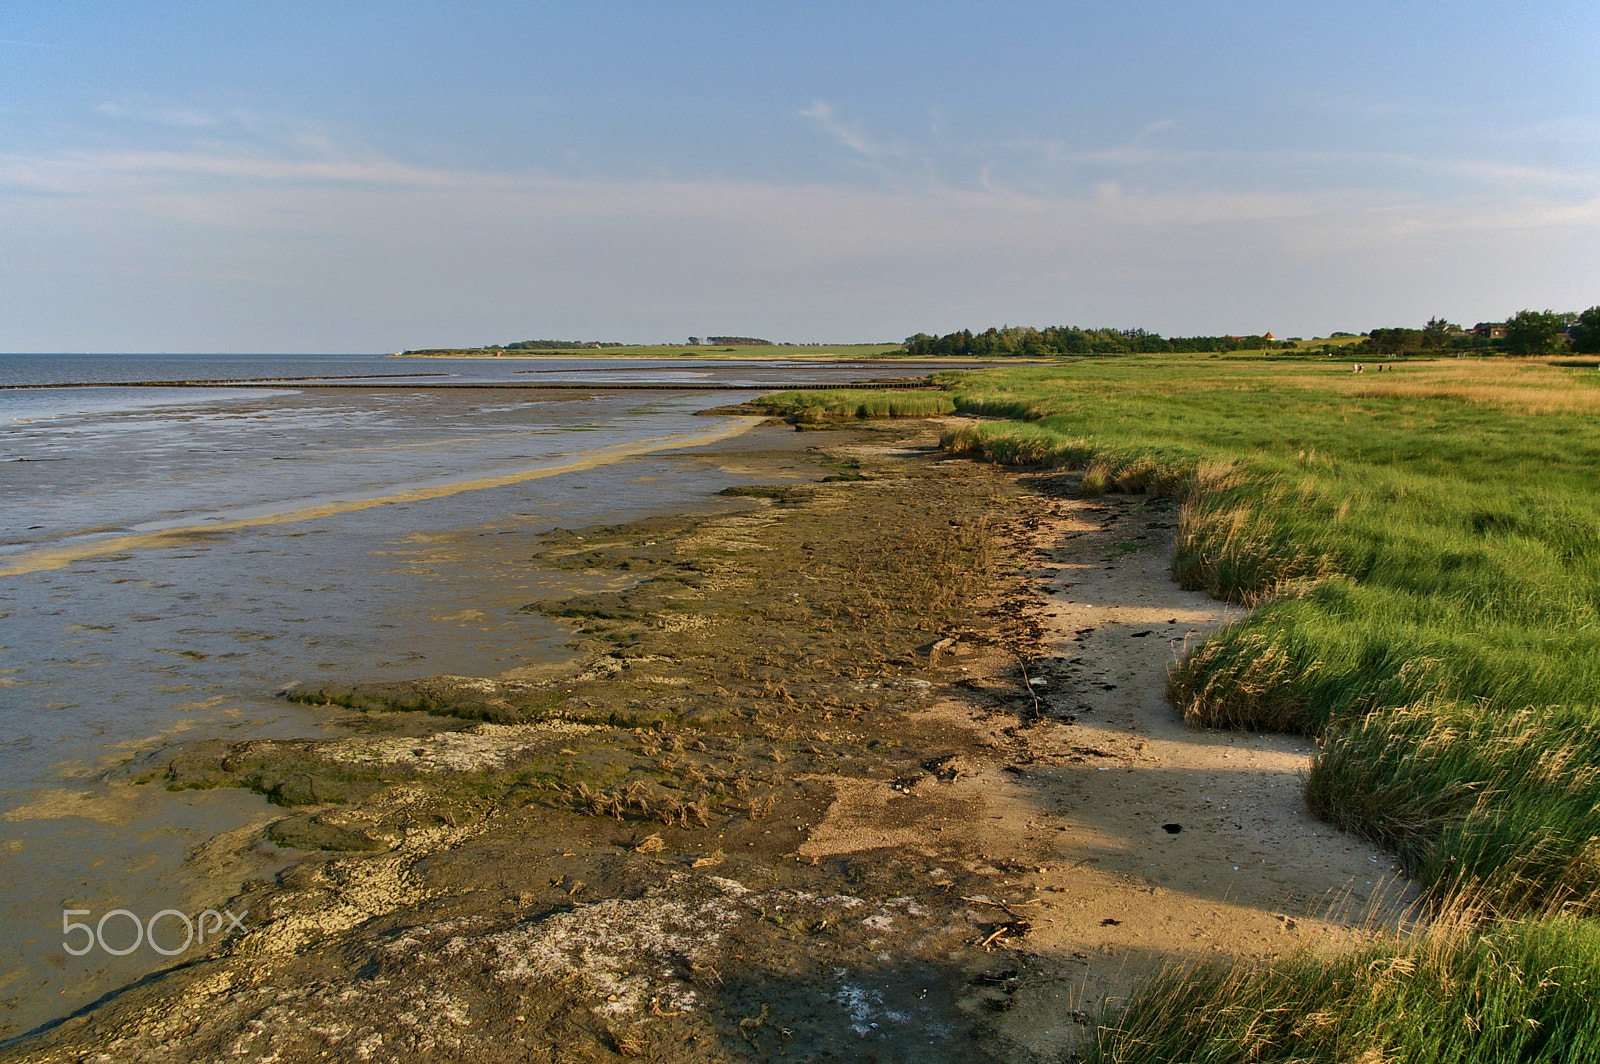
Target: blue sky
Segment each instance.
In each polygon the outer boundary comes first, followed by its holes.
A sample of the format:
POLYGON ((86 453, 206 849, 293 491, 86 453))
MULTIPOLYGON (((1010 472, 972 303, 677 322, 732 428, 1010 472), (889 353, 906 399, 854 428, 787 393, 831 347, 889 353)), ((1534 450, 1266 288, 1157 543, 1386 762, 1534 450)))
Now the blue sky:
POLYGON ((1527 307, 1577 309, 1600 303, 1600 4, 1442 3, 660 4, 8 3, 0 5, 0 350, 363 351, 547 337, 657 341, 718 332, 827 343, 1005 323, 1141 326, 1168 333, 1259 332, 1306 335, 1447 317, 1472 323, 1527 307))

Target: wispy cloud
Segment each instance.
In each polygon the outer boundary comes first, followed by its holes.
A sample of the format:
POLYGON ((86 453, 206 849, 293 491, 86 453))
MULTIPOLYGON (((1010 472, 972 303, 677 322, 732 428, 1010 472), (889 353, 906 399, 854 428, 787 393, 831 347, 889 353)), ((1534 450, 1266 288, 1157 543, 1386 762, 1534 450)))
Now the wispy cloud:
MULTIPOLYGON (((1004 320, 1139 325, 1177 332, 1258 329, 1303 333, 1439 314, 1476 320, 1517 309, 1482 305, 1488 298, 1567 306, 1599 282, 1590 248, 1600 244, 1600 193, 1516 174, 1489 174, 1472 194, 1443 200, 1376 187, 1261 188, 1163 180, 1176 155, 1148 144, 1084 153, 1056 144, 1059 157, 1098 167, 1095 179, 1056 188, 1010 181, 832 182, 576 178, 551 170, 429 167, 340 141, 323 129, 260 121, 255 134, 230 115, 220 126, 199 127, 184 149, 0 153, 0 228, 29 253, 0 263, 0 349, 111 348, 391 349, 435 342, 488 342, 540 329, 641 340, 701 331, 710 317, 794 339, 886 337, 1004 320), (64 334, 96 319, 100 334, 64 334), (122 308, 86 318, 71 308, 122 308)), ((844 147, 875 165, 892 165, 902 156, 864 137, 844 147)), ((840 124, 831 109, 811 108, 808 120, 840 124)))
POLYGON ((835 108, 827 102, 818 100, 798 112, 800 116, 811 119, 817 126, 839 143, 866 158, 877 162, 908 155, 905 149, 879 143, 871 139, 857 127, 843 121, 837 115, 835 108))
MULTIPOLYGON (((1230 147, 1194 143, 1177 119, 1163 118, 1148 122, 1120 140, 1100 144, 1021 132, 991 139, 946 140, 941 128, 928 131, 926 143, 887 142, 869 136, 860 124, 843 120, 832 103, 817 101, 799 113, 848 152, 868 172, 889 187, 923 190, 954 186, 996 191, 1010 186, 1045 196, 1088 195, 1110 183, 1123 190, 1204 192, 1362 189, 1384 199, 1445 202, 1464 196, 1510 197, 1535 192, 1581 200, 1600 191, 1600 162, 1595 153, 1576 152, 1564 163, 1523 161, 1514 151, 1496 151, 1483 145, 1463 145, 1459 151, 1412 152, 1366 148, 1230 147)), ((1570 143, 1582 145, 1585 129, 1569 122, 1570 143)))
MULTIPOLYGON (((195 181, 219 179, 222 185, 331 183, 416 188, 439 188, 463 184, 463 175, 408 165, 387 159, 297 159, 238 153, 193 151, 148 151, 136 152, 68 153, 44 158, 0 154, 0 187, 54 195, 82 195, 140 188, 192 189, 195 181)), ((477 173, 469 179, 474 183, 506 179, 477 173)))
POLYGON ((94 111, 104 117, 120 121, 130 121, 145 122, 180 128, 197 128, 213 126, 219 121, 215 115, 197 109, 169 104, 144 104, 125 101, 106 101, 96 106, 94 111))

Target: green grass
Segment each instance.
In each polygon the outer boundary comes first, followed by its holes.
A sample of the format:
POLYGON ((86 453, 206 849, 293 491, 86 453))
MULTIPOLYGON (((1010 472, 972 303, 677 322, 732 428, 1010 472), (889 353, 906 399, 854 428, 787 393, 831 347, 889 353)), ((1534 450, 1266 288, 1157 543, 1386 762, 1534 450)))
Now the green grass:
POLYGON ((1325 745, 1309 784, 1313 808, 1335 823, 1399 848, 1408 870, 1439 898, 1470 888, 1511 914, 1555 905, 1590 912, 1600 903, 1600 747, 1589 725, 1600 718, 1600 455, 1600 388, 1576 369, 1451 360, 1356 378, 1343 368, 1151 357, 1071 366, 940 375, 958 410, 994 417, 946 434, 947 448, 1005 463, 1083 468, 1085 491, 1145 491, 1184 499, 1174 570, 1181 583, 1257 609, 1192 652, 1170 677, 1172 701, 1197 725, 1289 730, 1321 737, 1325 745), (1426 722, 1445 720, 1476 740, 1446 757, 1426 722), (1502 735, 1515 722, 1517 743, 1502 735))
POLYGON ((574 359, 581 358, 610 359, 624 358, 719 360, 807 360, 905 357, 902 344, 892 344, 786 345, 689 346, 682 344, 629 345, 614 347, 583 349, 493 351, 480 348, 455 348, 421 349, 406 352, 403 357, 484 357, 537 359, 544 358, 574 359))
POLYGON ((1439 912, 1470 904, 1476 917, 1413 938, 1389 937, 1352 956, 1169 971, 1149 983, 1100 1039, 1098 1060, 1126 1062, 1600 1060, 1600 922, 1600 644, 1600 376, 1581 367, 1487 359, 1424 361, 1355 376, 1346 364, 1168 356, 938 375, 957 409, 976 420, 945 435, 947 449, 1013 465, 1082 469, 1084 492, 1147 491, 1183 500, 1173 570, 1179 582, 1254 609, 1191 651, 1169 676, 1169 698, 1193 725, 1285 730, 1317 737, 1322 747, 1308 782, 1307 803, 1320 817, 1393 848, 1439 912))
POLYGON ((776 414, 795 417, 804 422, 818 422, 833 419, 903 417, 925 417, 952 413, 956 407, 948 394, 937 391, 867 390, 835 389, 828 390, 779 392, 763 396, 758 403, 776 414))
POLYGON ((1363 949, 1331 960, 1303 954, 1268 967, 1174 966, 1151 979, 1098 1032, 1089 1060, 1104 1064, 1498 1064, 1510 1062, 1575 1064, 1600 1058, 1600 931, 1593 922, 1561 918, 1503 923, 1487 933, 1459 922, 1408 939, 1384 938, 1363 949))
POLYGON ((1422 701, 1400 708, 1378 708, 1333 730, 1308 786, 1307 803, 1320 817, 1388 844, 1437 897, 1474 896, 1501 912, 1566 911, 1593 915, 1600 890, 1600 816, 1595 801, 1600 764, 1600 718, 1591 706, 1532 707, 1516 712, 1486 712, 1476 704, 1422 701))

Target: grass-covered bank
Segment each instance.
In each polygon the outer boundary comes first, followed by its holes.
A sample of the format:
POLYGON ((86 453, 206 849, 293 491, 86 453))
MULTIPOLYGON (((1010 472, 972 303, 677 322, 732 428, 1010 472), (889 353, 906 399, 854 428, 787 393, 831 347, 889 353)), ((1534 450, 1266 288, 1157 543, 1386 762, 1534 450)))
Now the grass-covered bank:
POLYGON ((1495 1064, 1514 1061, 1588 1061, 1600 1058, 1600 933, 1592 921, 1563 918, 1503 923, 1486 932, 1468 923, 1444 927, 1408 940, 1385 938, 1364 949, 1329 960, 1302 954, 1270 967, 1173 966, 1152 979, 1097 1034, 1094 1057, 1109 1064, 1372 1064, 1399 1060, 1411 1064, 1495 1064))
POLYGON ((1323 818, 1393 847, 1437 902, 1470 900, 1487 922, 1420 939, 1378 942, 1368 954, 1330 961, 1305 957, 1265 969, 1171 972, 1149 985, 1099 1051, 1107 1061, 1594 1059, 1594 981, 1600 945, 1591 917, 1600 905, 1600 509, 1594 471, 1600 467, 1600 377, 1579 367, 1449 360, 1356 375, 1350 369, 1174 357, 941 376, 956 410, 984 417, 945 435, 947 449, 1009 464, 1083 468, 1085 492, 1145 491, 1184 499, 1173 573, 1185 584, 1256 609, 1191 652, 1170 676, 1169 696, 1193 724, 1287 730, 1318 736, 1323 747, 1308 784, 1308 802, 1323 818))
POLYGON ((927 417, 952 413, 956 408, 950 394, 941 391, 869 390, 832 389, 825 390, 780 392, 764 396, 759 405, 776 414, 793 418, 800 423, 818 423, 835 420, 905 417, 927 417))
POLYGON ((1600 379, 1572 368, 1483 362, 1424 363, 1365 377, 1343 370, 1170 358, 954 375, 942 378, 957 410, 991 417, 947 434, 946 447, 1003 462, 1085 468, 1085 491, 1150 491, 1185 499, 1174 571, 1184 584, 1257 608, 1246 619, 1193 651, 1172 674, 1171 697, 1194 724, 1290 730, 1321 736, 1326 746, 1310 781, 1310 801, 1325 818, 1400 849, 1409 869, 1441 897, 1465 889, 1510 913, 1559 907, 1589 913, 1600 899, 1600 506, 1592 472, 1600 466, 1600 379))

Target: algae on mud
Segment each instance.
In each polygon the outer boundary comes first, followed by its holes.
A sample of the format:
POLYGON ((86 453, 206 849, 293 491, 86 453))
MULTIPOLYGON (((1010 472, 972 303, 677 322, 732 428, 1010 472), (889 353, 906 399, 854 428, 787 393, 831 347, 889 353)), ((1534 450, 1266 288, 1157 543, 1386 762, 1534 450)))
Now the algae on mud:
POLYGON ((536 676, 299 685, 291 696, 342 712, 352 735, 328 741, 195 742, 164 749, 130 771, 172 788, 230 786, 254 789, 287 812, 266 834, 279 847, 317 847, 275 881, 249 884, 232 907, 251 912, 250 929, 207 956, 149 980, 3 1054, 10 1059, 73 1059, 91 1049, 126 1059, 207 1059, 216 1055, 314 1059, 325 1053, 407 1059, 445 1053, 523 1060, 532 1048, 605 1059, 670 1050, 675 1060, 722 1059, 754 1052, 878 1052, 883 1059, 987 1059, 991 1050, 968 1037, 987 1021, 969 970, 947 962, 1012 919, 1000 911, 975 929, 963 895, 978 893, 982 858, 955 834, 923 851, 872 850, 801 857, 798 851, 843 777, 962 789, 972 784, 940 773, 972 740, 907 715, 965 672, 951 646, 999 641, 1026 654, 1032 628, 1011 609, 982 619, 982 606, 1013 585, 995 551, 1014 477, 967 463, 926 463, 928 444, 906 448, 912 426, 816 435, 819 473, 850 477, 745 494, 726 512, 548 534, 531 564, 604 576, 607 589, 527 606, 573 625, 573 666, 536 676))

